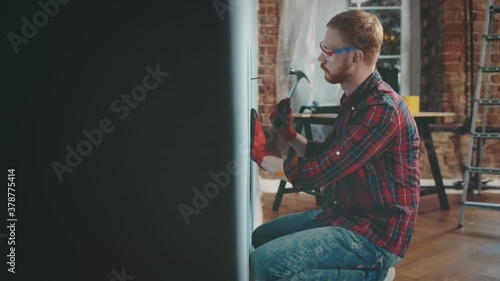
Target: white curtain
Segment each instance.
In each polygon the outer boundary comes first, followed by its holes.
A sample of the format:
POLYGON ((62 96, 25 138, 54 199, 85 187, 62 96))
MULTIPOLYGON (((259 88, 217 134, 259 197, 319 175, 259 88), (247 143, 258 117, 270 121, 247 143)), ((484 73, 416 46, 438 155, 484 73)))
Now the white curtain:
MULTIPOLYGON (((311 83, 307 83, 306 79, 302 79, 298 84, 292 99, 292 110, 297 113, 302 105, 312 105, 313 101, 319 102, 319 106, 339 104, 343 91, 338 84, 334 85, 327 83, 317 60, 320 53, 319 44, 324 38, 327 22, 335 15, 348 9, 348 0, 280 0, 280 20, 276 66, 276 85, 278 101, 287 96, 292 84, 295 80, 295 76, 287 74, 290 69, 297 69, 303 71, 308 77, 311 83)), ((325 137, 327 128, 320 126, 313 126, 313 138, 321 140, 325 137)))

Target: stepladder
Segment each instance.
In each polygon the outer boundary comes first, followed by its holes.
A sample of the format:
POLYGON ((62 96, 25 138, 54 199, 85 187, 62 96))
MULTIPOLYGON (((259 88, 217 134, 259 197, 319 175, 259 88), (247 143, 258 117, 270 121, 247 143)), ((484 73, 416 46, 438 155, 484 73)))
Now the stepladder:
POLYGON ((473 187, 477 187, 477 192, 480 193, 483 180, 488 177, 492 178, 496 178, 500 177, 500 151, 497 150, 500 145, 500 121, 490 117, 500 112, 500 87, 496 81, 500 81, 500 1, 490 0, 483 0, 487 2, 485 13, 483 34, 481 38, 481 47, 474 93, 474 98, 472 102, 472 110, 470 132, 470 136, 465 167, 460 213, 458 227, 462 227, 463 225, 466 208, 476 208, 500 211, 500 202, 496 203, 484 203, 477 200, 473 201, 468 200, 469 189, 473 187))

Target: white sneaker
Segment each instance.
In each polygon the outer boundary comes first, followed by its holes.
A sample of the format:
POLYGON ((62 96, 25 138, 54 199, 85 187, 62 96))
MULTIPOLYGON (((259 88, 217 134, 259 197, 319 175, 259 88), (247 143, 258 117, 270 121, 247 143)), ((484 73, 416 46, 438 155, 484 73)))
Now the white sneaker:
POLYGON ((387 276, 385 277, 384 281, 393 281, 395 277, 395 269, 394 267, 390 267, 388 270, 387 276))

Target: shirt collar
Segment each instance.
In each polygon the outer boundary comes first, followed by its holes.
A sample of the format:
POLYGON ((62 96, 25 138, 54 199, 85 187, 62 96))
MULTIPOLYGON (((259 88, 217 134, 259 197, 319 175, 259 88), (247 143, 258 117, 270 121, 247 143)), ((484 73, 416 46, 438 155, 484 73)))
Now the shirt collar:
POLYGON ((377 86, 382 80, 381 76, 376 69, 372 74, 367 77, 356 89, 353 93, 348 96, 344 93, 340 101, 341 105, 344 107, 355 107, 365 100, 370 93, 370 89, 377 86))

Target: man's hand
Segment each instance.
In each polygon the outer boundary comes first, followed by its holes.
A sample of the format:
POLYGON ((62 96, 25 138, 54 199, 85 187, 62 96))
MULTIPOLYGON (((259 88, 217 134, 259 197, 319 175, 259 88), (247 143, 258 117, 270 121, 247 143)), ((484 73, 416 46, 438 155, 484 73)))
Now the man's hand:
POLYGON ((290 98, 285 98, 280 101, 275 107, 270 115, 270 119, 272 123, 273 130, 277 132, 285 141, 290 141, 296 138, 297 133, 293 127, 293 120, 292 111, 290 105, 290 98))
POLYGON ((266 137, 263 130, 259 120, 257 112, 252 107, 251 112, 251 159, 255 162, 261 167, 261 165, 263 158, 270 155, 265 149, 266 143, 266 137))

